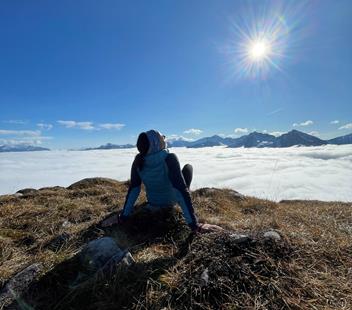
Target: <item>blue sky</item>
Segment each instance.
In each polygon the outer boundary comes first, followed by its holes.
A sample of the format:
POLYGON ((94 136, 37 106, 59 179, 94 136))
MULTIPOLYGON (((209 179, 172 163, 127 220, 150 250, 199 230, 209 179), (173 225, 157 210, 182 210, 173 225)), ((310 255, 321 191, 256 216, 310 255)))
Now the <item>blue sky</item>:
POLYGON ((296 1, 68 1, 0 1, 0 108, 0 143, 38 143, 53 148, 69 148, 98 145, 108 143, 134 143, 139 132, 154 128, 166 134, 195 138, 216 134, 241 135, 251 131, 284 132, 295 129, 318 134, 322 139, 352 133, 352 2, 348 0, 296 1), (247 75, 241 57, 247 53, 245 37, 255 39, 254 30, 264 36, 271 36, 270 25, 276 24, 276 19, 280 19, 279 29, 280 35, 270 47, 271 53, 266 62, 251 62, 253 73, 247 75))

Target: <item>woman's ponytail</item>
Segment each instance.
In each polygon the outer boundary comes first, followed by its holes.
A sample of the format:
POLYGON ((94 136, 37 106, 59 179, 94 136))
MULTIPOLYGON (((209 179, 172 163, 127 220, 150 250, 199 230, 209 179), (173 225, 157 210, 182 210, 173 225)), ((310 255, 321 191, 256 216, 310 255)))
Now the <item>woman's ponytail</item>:
POLYGON ((139 152, 135 159, 137 166, 138 169, 141 170, 143 169, 145 159, 143 158, 147 155, 149 148, 150 145, 149 140, 146 133, 144 132, 142 132, 139 136, 137 140, 137 148, 139 152))

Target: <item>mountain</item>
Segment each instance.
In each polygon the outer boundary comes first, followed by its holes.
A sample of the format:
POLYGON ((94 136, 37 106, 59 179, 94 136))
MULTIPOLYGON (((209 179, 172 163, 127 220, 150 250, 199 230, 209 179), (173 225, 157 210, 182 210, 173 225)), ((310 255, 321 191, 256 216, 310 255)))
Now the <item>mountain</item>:
POLYGON ((226 144, 225 143, 225 139, 217 135, 215 135, 211 137, 205 137, 190 143, 187 147, 192 148, 210 147, 215 146, 228 145, 226 144))
POLYGON ((347 144, 352 144, 352 134, 348 134, 348 135, 337 137, 333 139, 327 140, 327 143, 330 144, 342 145, 347 144))
POLYGON ((167 142, 168 147, 185 147, 189 146, 192 142, 192 141, 185 140, 184 138, 180 137, 178 138, 176 138, 168 139, 167 142))
POLYGON ((235 140, 234 138, 232 143, 227 146, 232 147, 244 147, 248 148, 253 147, 272 147, 274 146, 276 137, 272 135, 268 134, 265 134, 257 132, 254 132, 236 139, 235 140))
POLYGON ((134 148, 135 146, 131 144, 120 145, 116 145, 111 143, 107 143, 107 144, 99 146, 100 147, 92 148, 86 148, 82 150, 104 150, 117 149, 121 149, 134 148))
POLYGON ((287 147, 299 145, 304 146, 318 146, 322 145, 327 144, 327 142, 316 137, 299 131, 297 130, 293 130, 276 138, 275 141, 274 146, 277 147, 287 147))
POLYGON ((22 145, 0 145, 0 152, 21 152, 38 151, 50 151, 50 149, 36 146, 28 145, 20 144, 22 145))

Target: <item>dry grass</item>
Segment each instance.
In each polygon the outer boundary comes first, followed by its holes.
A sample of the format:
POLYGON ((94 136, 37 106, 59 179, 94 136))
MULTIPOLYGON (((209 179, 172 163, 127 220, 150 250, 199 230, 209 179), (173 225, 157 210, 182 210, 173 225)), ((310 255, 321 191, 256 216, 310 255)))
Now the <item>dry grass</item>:
MULTIPOLYGON (((152 215, 141 206, 126 226, 102 230, 98 224, 106 215, 122 206, 128 184, 106 179, 95 179, 79 182, 66 189, 58 187, 29 192, 20 197, 12 195, 0 196, 0 288, 12 276, 33 262, 41 262, 45 267, 41 278, 22 299, 37 309, 190 309, 306 309, 352 309, 352 204, 335 202, 327 203, 315 201, 286 201, 279 203, 248 197, 241 197, 233 191, 226 189, 203 189, 193 192, 192 196, 196 212, 201 221, 219 225, 231 231, 249 234, 254 241, 239 246, 234 243, 227 232, 192 237, 179 212, 171 209, 152 215), (76 262, 74 256, 85 243, 102 235, 113 236, 121 246, 130 250, 136 261, 135 265, 126 270, 117 270, 110 275, 98 277, 82 287, 71 288, 76 276, 76 262), (268 229, 278 230, 283 237, 282 242, 263 242, 260 236, 268 229), (208 284, 201 279, 206 269, 209 277, 208 284)), ((144 193, 137 203, 142 206, 145 199, 144 193)))

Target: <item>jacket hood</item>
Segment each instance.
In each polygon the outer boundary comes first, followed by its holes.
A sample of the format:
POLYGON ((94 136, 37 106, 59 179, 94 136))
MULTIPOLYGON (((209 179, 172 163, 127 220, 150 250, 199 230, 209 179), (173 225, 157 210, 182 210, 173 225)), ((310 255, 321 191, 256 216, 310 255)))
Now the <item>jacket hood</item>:
POLYGON ((163 136, 158 131, 154 130, 150 130, 146 132, 146 134, 148 138, 150 146, 149 145, 148 155, 151 154, 158 152, 164 149, 166 149, 167 146, 163 136))

